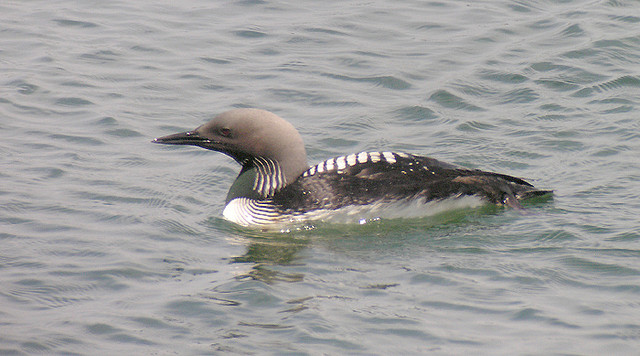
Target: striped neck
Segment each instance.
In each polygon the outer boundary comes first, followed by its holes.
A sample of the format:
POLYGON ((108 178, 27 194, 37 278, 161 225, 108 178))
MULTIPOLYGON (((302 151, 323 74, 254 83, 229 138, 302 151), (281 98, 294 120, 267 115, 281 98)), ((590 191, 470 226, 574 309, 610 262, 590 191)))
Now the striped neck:
POLYGON ((252 157, 241 162, 243 167, 240 173, 230 188, 226 200, 227 203, 236 198, 241 197, 258 200, 263 200, 270 197, 287 184, 286 179, 278 162, 267 158, 259 157, 252 157))

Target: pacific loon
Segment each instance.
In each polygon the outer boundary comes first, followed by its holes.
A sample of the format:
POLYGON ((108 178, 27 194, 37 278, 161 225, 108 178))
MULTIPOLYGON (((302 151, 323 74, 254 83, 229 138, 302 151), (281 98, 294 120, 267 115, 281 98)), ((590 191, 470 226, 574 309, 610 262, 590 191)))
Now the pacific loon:
POLYGON ((379 206, 417 202, 424 203, 426 209, 433 203, 474 197, 479 201, 522 209, 519 201, 534 196, 550 194, 548 190, 539 190, 522 179, 502 174, 466 168, 439 161, 433 158, 397 152, 384 151, 376 152, 361 152, 329 159, 309 168, 303 141, 297 130, 287 121, 268 111, 244 108, 227 111, 193 130, 153 139, 154 143, 192 145, 224 153, 236 160, 242 167, 239 175, 229 190, 223 215, 227 219, 242 226, 259 226, 318 218, 338 214, 344 208, 374 208, 379 206))

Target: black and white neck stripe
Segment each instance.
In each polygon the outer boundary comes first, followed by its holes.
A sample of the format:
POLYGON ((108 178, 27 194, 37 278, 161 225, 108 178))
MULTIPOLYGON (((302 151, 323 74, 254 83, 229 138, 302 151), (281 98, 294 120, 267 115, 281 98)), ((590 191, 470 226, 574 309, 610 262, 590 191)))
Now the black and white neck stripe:
POLYGON ((256 168, 256 178, 253 187, 253 191, 257 193, 261 197, 266 198, 272 196, 277 191, 284 187, 287 183, 280 166, 277 162, 270 159, 259 157, 255 157, 252 162, 256 168))

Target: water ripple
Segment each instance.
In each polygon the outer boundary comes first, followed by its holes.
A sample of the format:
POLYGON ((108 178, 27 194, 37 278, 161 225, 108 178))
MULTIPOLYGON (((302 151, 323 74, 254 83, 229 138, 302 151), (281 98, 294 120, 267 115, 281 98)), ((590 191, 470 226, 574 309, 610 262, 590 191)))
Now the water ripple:
POLYGON ((255 39, 265 37, 268 35, 264 32, 260 31, 256 29, 257 30, 238 30, 233 32, 237 36, 250 39, 255 39))
POLYGON ((53 21, 62 26, 72 27, 76 27, 91 28, 99 27, 97 24, 90 22, 81 21, 65 19, 54 19, 53 21))
POLYGON ((440 105, 441 105, 447 108, 464 110, 469 111, 484 111, 484 109, 475 105, 468 103, 460 97, 457 96, 445 90, 439 90, 431 95, 429 99, 440 105))
POLYGON ((534 350, 541 354, 635 354, 634 341, 640 340, 638 240, 640 133, 637 117, 640 45, 633 1, 586 1, 438 2, 400 1, 275 3, 259 0, 232 2, 83 2, 62 0, 54 2, 3 2, 2 73, 0 156, 3 160, 0 212, 0 290, 2 326, 0 354, 312 354, 517 354, 534 350), (459 211, 429 219, 400 219, 356 225, 310 224, 277 233, 239 228, 221 217, 225 194, 240 169, 231 159, 198 148, 152 145, 151 138, 189 129, 232 107, 267 108, 290 120, 303 133, 311 162, 367 149, 391 149, 428 154, 442 160, 523 177, 556 192, 554 199, 527 204, 527 216, 501 206, 459 211))
POLYGON ((393 76, 384 76, 362 77, 355 77, 346 75, 342 75, 326 73, 322 75, 324 75, 331 78, 340 80, 356 82, 366 82, 381 86, 388 89, 405 90, 411 88, 411 84, 401 79, 397 78, 393 76))
POLYGON ((510 91, 505 94, 505 98, 503 99, 502 103, 506 104, 515 103, 528 103, 536 100, 540 97, 534 90, 526 88, 521 89, 517 89, 510 91))
POLYGON ((80 136, 75 135, 57 134, 50 134, 49 137, 56 140, 62 140, 70 143, 86 145, 93 146, 97 146, 105 144, 102 140, 99 140, 92 137, 80 136))

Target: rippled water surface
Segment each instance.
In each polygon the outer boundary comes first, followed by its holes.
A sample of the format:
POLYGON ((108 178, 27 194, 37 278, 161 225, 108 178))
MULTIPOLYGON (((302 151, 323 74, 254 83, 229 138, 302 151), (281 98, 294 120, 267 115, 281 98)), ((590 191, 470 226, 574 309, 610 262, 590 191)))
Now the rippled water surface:
POLYGON ((290 1, 7 1, 0 3, 0 129, 0 354, 367 354, 637 354, 640 340, 640 4, 636 1, 290 1), (274 234, 241 229, 221 219, 224 197, 239 168, 229 157, 196 148, 151 145, 151 138, 193 128, 226 109, 248 106, 270 110, 291 121, 304 136, 311 164, 333 156, 368 150, 394 150, 427 155, 458 164, 524 177, 555 193, 554 200, 529 204, 529 216, 501 208, 468 209, 426 218, 385 220, 362 225, 318 224, 315 229, 274 234))

